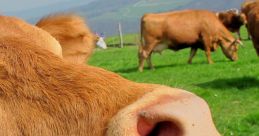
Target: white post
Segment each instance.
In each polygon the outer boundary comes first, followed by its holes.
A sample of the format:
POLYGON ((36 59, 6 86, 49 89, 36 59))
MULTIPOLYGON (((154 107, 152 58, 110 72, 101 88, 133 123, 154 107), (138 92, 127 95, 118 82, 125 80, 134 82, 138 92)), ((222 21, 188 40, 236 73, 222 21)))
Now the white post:
POLYGON ((121 23, 119 21, 118 26, 119 33, 120 41, 120 48, 123 48, 123 36, 122 32, 121 23))

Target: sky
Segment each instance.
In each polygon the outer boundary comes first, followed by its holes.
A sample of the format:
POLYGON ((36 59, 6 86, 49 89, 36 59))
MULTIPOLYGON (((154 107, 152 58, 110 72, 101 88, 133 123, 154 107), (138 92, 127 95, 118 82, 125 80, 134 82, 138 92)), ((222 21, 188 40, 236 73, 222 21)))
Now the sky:
POLYGON ((71 8, 72 9, 76 7, 81 5, 85 5, 96 0, 0 0, 0 14, 2 15, 11 16, 15 16, 26 20, 32 23, 33 23, 33 20, 36 20, 42 17, 51 13, 66 11, 66 10, 71 8))
POLYGON ((71 2, 75 3, 80 2, 85 2, 83 3, 94 1, 92 0, 0 0, 0 12, 4 12, 4 13, 8 12, 12 12, 25 10, 33 8, 41 7, 55 4, 60 3, 67 2, 71 2))
POLYGON ((68 1, 66 0, 0 0, 0 10, 3 12, 8 12, 17 11, 33 8, 37 7, 44 6, 60 2, 64 1, 68 1))

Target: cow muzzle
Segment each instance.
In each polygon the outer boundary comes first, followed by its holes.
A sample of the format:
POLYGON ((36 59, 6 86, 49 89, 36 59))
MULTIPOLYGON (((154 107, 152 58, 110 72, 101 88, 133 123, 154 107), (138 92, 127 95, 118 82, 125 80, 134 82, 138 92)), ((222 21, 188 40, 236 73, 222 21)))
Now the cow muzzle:
POLYGON ((107 135, 119 136, 123 135, 132 136, 150 136, 148 135, 157 136, 217 136, 221 136, 220 135, 214 125, 209 108, 206 102, 200 98, 193 94, 187 92, 183 90, 170 88, 166 87, 159 87, 154 91, 145 95, 134 103, 126 107, 120 111, 118 113, 111 121, 108 126, 107 135))

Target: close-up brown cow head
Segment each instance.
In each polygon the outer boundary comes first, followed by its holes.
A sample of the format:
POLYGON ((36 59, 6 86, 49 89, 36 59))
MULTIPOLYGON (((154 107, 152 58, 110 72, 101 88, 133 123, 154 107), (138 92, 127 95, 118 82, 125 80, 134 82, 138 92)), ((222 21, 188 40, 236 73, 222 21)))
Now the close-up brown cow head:
POLYGON ((0 135, 76 135, 99 136, 103 135, 114 136, 139 136, 158 135, 189 136, 220 136, 214 125, 209 107, 205 101, 199 97, 185 90, 152 84, 146 84, 133 82, 123 78, 117 74, 95 67, 84 65, 73 64, 64 60, 46 49, 42 47, 35 45, 34 41, 37 40, 37 36, 29 38, 28 35, 5 35, 0 38, 0 135))
POLYGON ((127 0, 123 1, 111 0, 103 4, 103 0, 80 0, 76 1, 46 0, 39 2, 30 2, 34 0, 24 0, 15 4, 11 1, 1 2, 0 29, 0 136, 210 136, 233 135, 257 135, 255 123, 259 112, 255 107, 259 104, 256 100, 259 82, 258 73, 255 68, 259 66, 255 57, 254 49, 259 57, 259 0, 230 1, 218 0, 216 4, 212 4, 211 0, 201 0, 165 1, 161 0, 151 1, 144 0, 136 1, 127 0), (243 41, 247 48, 241 48, 243 41), (137 64, 139 72, 135 71, 137 64), (247 67, 251 72, 247 73, 247 67), (146 70, 146 66, 151 70, 146 70))

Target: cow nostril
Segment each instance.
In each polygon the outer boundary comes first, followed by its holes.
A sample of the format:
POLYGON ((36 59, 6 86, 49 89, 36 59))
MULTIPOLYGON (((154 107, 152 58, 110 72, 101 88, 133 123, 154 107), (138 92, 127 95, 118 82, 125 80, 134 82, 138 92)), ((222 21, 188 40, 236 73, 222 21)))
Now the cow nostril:
POLYGON ((182 136, 183 134, 182 130, 181 129, 178 125, 172 122, 166 121, 162 122, 158 122, 154 127, 152 130, 147 136, 182 136))
POLYGON ((182 136, 183 134, 183 129, 180 127, 178 126, 181 126, 175 123, 170 121, 161 121, 154 124, 153 123, 149 123, 142 119, 140 119, 138 123, 138 132, 140 136, 182 136))

